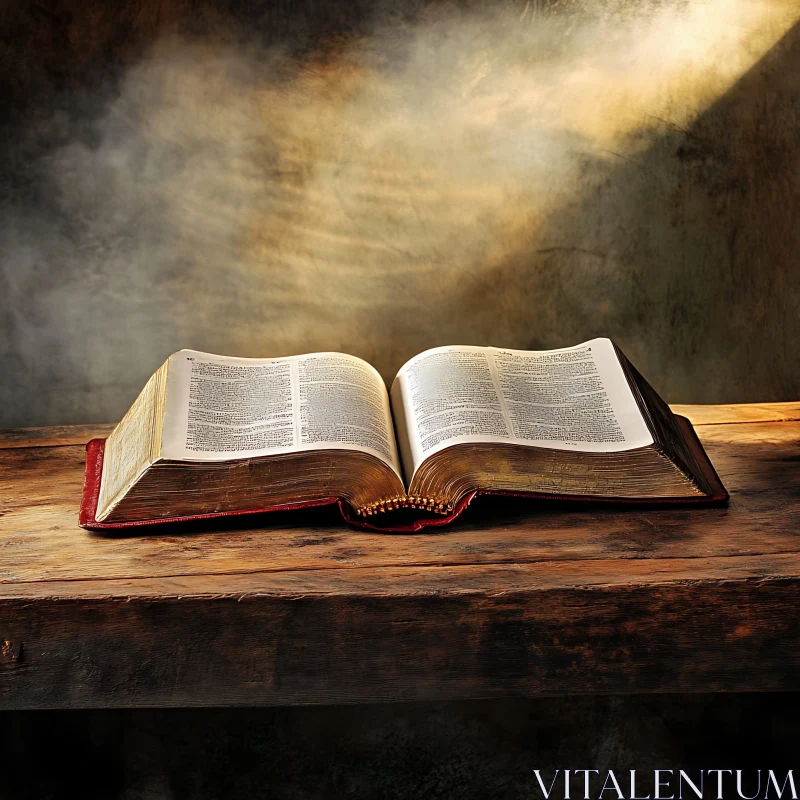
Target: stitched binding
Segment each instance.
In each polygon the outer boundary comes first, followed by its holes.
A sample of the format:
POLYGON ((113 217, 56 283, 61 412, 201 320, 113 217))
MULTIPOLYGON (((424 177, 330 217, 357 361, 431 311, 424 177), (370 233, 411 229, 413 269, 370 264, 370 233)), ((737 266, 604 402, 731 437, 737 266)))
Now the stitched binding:
POLYGON ((396 496, 371 503, 355 509, 357 516, 368 516, 406 508, 418 509, 432 512, 437 514, 446 515, 452 512, 453 505, 442 502, 435 498, 411 496, 396 496))

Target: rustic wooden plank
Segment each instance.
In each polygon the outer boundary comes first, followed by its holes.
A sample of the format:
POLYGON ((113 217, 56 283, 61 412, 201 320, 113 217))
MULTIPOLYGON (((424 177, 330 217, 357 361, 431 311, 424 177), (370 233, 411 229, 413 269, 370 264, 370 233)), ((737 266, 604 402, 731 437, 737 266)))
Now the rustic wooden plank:
POLYGON ((0 708, 286 704, 598 692, 800 689, 800 626, 796 613, 800 591, 800 421, 701 424, 698 433, 732 495, 729 508, 640 510, 560 506, 497 499, 483 503, 462 523, 433 534, 393 536, 351 531, 329 509, 243 520, 224 530, 207 524, 114 538, 84 532, 75 524, 84 463, 82 446, 8 448, 0 452, 0 708))
POLYGON ((115 426, 114 424, 85 424, 79 425, 8 429, 0 430, 0 449, 38 447, 46 447, 70 445, 81 445, 93 438, 103 438, 109 436, 115 426))
POLYGON ((675 404, 671 405, 672 410, 677 414, 687 417, 695 426, 717 424, 763 422, 795 421, 800 419, 800 402, 776 402, 770 403, 703 405, 685 405, 675 404))
POLYGON ((731 556, 700 558, 555 560, 524 563, 366 567, 323 569, 288 568, 278 571, 239 572, 226 574, 204 574, 66 581, 41 581, 0 584, 0 601, 83 600, 143 600, 232 598, 238 600, 261 597, 292 599, 299 597, 327 596, 404 597, 472 594, 495 595, 514 592, 533 593, 576 588, 597 588, 670 585, 677 594, 684 585, 692 583, 755 582, 800 579, 800 560, 795 552, 754 556, 731 556))
POLYGON ((0 582, 126 578, 310 569, 505 563, 606 558, 663 558, 796 552, 800 541, 800 423, 763 423, 743 425, 713 425, 699 429, 702 440, 732 495, 730 507, 697 509, 612 509, 484 498, 459 524, 420 536, 390 536, 347 529, 333 509, 242 518, 238 521, 153 530, 122 538, 91 534, 77 527, 77 506, 82 482, 83 450, 79 447, 38 448, 5 451, 0 457, 0 582))
POLYGON ((786 613, 800 604, 800 581, 792 580, 734 580, 524 591, 405 594, 343 594, 145 599, 47 600, 8 600, 0 602, 8 652, 17 651, 0 671, 0 708, 55 708, 125 706, 181 706, 337 703, 577 693, 740 691, 800 688, 800 631, 795 614, 786 613))

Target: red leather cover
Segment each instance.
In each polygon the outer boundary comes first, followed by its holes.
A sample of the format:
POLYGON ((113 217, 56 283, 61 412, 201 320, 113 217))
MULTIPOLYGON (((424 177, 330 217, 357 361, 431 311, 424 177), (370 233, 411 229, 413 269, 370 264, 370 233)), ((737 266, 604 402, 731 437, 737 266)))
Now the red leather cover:
POLYGON ((311 502, 288 504, 235 511, 217 512, 188 516, 113 523, 97 522, 96 515, 100 486, 105 439, 94 439, 86 444, 87 458, 84 484, 78 522, 82 527, 93 530, 114 530, 168 523, 298 509, 338 504, 342 517, 351 525, 360 529, 390 533, 415 533, 429 527, 441 527, 458 518, 478 495, 497 495, 530 498, 540 500, 633 505, 679 505, 683 506, 721 504, 728 501, 729 496, 706 454, 689 420, 680 416, 676 416, 679 425, 712 488, 712 494, 703 496, 656 498, 593 497, 574 495, 482 489, 474 490, 461 498, 450 514, 416 518, 406 522, 394 521, 392 513, 381 514, 366 518, 357 515, 348 503, 338 498, 326 498, 311 502), (387 523, 380 526, 379 521, 384 519, 387 523))

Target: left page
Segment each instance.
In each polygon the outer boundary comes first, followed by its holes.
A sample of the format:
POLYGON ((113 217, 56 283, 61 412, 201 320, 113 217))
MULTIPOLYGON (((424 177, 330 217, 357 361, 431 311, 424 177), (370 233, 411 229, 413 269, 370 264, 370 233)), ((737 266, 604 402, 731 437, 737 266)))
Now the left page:
POLYGON ((161 457, 169 460, 218 461, 324 449, 355 450, 370 453, 388 464, 397 474, 401 475, 387 389, 379 373, 365 361, 349 355, 329 352, 281 358, 257 359, 226 357, 183 349, 170 357, 161 457))

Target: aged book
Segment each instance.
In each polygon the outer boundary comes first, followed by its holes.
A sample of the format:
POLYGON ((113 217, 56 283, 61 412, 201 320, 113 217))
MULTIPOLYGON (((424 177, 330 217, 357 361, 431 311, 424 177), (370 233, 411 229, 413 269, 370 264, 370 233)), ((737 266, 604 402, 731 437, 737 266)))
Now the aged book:
POLYGON ((188 350, 176 352, 160 367, 107 440, 93 440, 87 447, 87 470, 80 524, 101 529, 185 519, 337 503, 348 521, 361 527, 413 531, 456 518, 478 493, 496 493, 546 498, 631 502, 724 502, 728 496, 687 420, 675 416, 610 339, 600 338, 572 347, 545 352, 471 346, 438 347, 411 358, 399 371, 389 393, 379 373, 361 358, 333 352, 269 359, 231 358, 188 350))

